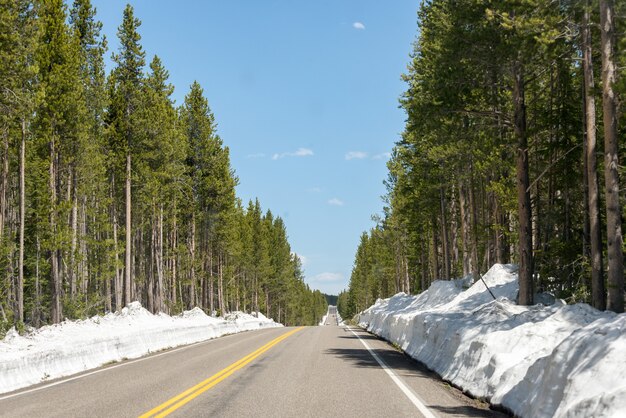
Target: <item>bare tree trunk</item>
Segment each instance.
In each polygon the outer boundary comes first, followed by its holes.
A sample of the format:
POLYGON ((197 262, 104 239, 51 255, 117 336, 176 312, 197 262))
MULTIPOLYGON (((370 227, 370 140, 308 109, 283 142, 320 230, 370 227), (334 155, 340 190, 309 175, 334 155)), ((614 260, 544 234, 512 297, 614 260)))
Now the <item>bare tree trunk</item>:
POLYGON ((188 306, 189 309, 193 308, 195 304, 195 237, 196 233, 195 218, 195 213, 193 213, 191 222, 190 253, 191 262, 190 271, 189 301, 188 306))
POLYGON ((592 290, 592 303, 595 308, 603 311, 606 307, 606 294, 605 290, 602 254, 602 244, 599 191, 597 172, 596 145, 596 108, 594 91, 595 87, 592 60, 592 43, 590 21, 590 11, 589 0, 585 7, 583 22, 583 65, 585 90, 586 144, 585 152, 587 189, 588 198, 587 205, 589 228, 589 237, 591 250, 592 290))
POLYGON ((132 282, 132 260, 131 256, 132 252, 132 238, 131 205, 131 155, 129 151, 126 157, 126 183, 125 187, 126 199, 126 228, 125 233, 126 237, 125 260, 124 300, 124 304, 126 305, 130 304, 132 296, 131 294, 132 282))
POLYGON ((154 276, 155 264, 157 263, 156 256, 156 231, 157 227, 156 222, 156 214, 155 203, 153 199, 152 205, 151 228, 150 234, 151 238, 150 243, 150 259, 149 270, 147 273, 147 290, 146 294, 147 298, 147 308, 151 313, 155 313, 154 288, 154 276))
POLYGON ((605 177, 607 225, 608 263, 608 294, 607 309, 619 313, 624 312, 624 289, 623 240, 621 226, 621 211, 619 199, 619 167, 618 156, 619 152, 617 124, 617 109, 618 101, 614 87, 616 79, 616 70, 614 53, 615 49, 614 18, 614 6, 612 0, 600 0, 600 16, 602 60, 603 108, 604 131, 605 177))
POLYGON ((71 220, 71 227, 72 231, 71 248, 69 272, 70 284, 70 294, 73 301, 77 292, 77 268, 76 259, 78 239, 78 203, 76 191, 76 182, 74 170, 70 168, 68 189, 70 190, 70 195, 68 201, 72 201, 71 220))
POLYGON ((37 234, 36 241, 36 254, 35 277, 35 310, 37 313, 36 318, 34 318, 34 322, 35 326, 38 326, 42 316, 41 299, 40 276, 40 270, 39 266, 40 256, 40 240, 37 234))
POLYGON ((462 253, 463 275, 464 277, 468 275, 472 272, 471 267, 471 259, 470 255, 471 237, 470 224, 471 226, 470 212, 468 207, 467 188, 462 182, 459 188, 459 200, 462 236, 462 253))
POLYGON ((440 201, 441 223, 442 244, 443 262, 443 279, 448 280, 450 279, 450 269, 449 250, 447 222, 446 205, 445 192, 443 188, 444 187, 440 187, 440 201))
POLYGON ((451 267, 450 271, 452 276, 456 276, 458 274, 459 252, 458 239, 457 206, 456 191, 455 193, 456 188, 453 182, 451 187, 452 193, 450 205, 450 239, 452 248, 451 249, 451 267))
MULTIPOLYGON (((24 282, 24 245, 25 223, 25 159, 26 137, 26 123, 25 119, 22 119, 22 133, 20 151, 20 194, 19 249, 18 274, 17 296, 18 312, 18 320, 22 323, 24 320, 24 298, 23 294, 24 282)), ((3 189, 3 201, 4 199, 4 187, 3 189)))
POLYGON ((436 280, 441 279, 440 274, 440 269, 438 253, 438 246, 439 246, 437 237, 438 233, 437 226, 436 216, 433 216, 432 218, 433 250, 433 265, 434 273, 432 278, 436 280))
POLYGON ((159 209, 158 228, 158 235, 157 258, 157 286, 155 298, 156 300, 156 308, 157 312, 162 312, 164 309, 163 299, 164 279, 163 247, 163 205, 161 204, 159 209))
POLYGON ((529 173, 528 150, 526 123, 525 88, 524 83, 523 68, 521 62, 515 62, 513 69, 514 87, 513 91, 514 109, 514 128, 518 143, 516 164, 517 182, 519 230, 519 305, 532 305, 534 296, 533 270, 532 221, 531 204, 529 188, 529 173))
MULTIPOLYGON (((9 164, 9 139, 8 128, 3 134, 4 139, 3 144, 2 176, 2 179, 0 195, 0 239, 2 238, 4 233, 5 219, 7 211, 7 190, 8 186, 9 164)), ((25 130, 25 120, 22 118, 22 142, 24 142, 25 130)))
POLYGON ((211 313, 212 316, 215 311, 215 307, 214 288, 213 269, 212 271, 213 265, 212 255, 210 261, 209 277, 208 278, 209 282, 208 284, 209 288, 208 293, 208 299, 209 297, 208 303, 211 313))
POLYGON ((425 249, 423 241, 420 245, 421 247, 420 255, 421 259, 421 293, 428 289, 428 259, 427 257, 428 247, 427 243, 425 249))
POLYGON ((404 267, 404 290, 406 294, 410 294, 411 293, 410 284, 410 279, 408 263, 408 259, 406 255, 406 254, 403 255, 404 267))
POLYGON ((223 265, 224 261, 223 259, 223 255, 220 254, 218 257, 218 306, 220 311, 223 316, 226 312, 224 304, 224 299, 223 278, 223 270, 224 266, 223 265))
POLYGON ((506 213, 504 212, 500 203, 496 197, 495 200, 495 210, 497 222, 498 227, 496 233, 496 258, 498 263, 504 264, 509 262, 508 248, 507 237, 506 232, 508 232, 508 226, 506 213))
POLYGON ((115 212, 115 208, 113 208, 113 227, 114 249, 115 275, 115 287, 114 291, 115 295, 115 301, 116 311, 122 310, 123 294, 122 277, 121 277, 119 265, 118 235, 117 231, 118 229, 117 222, 117 218, 115 212))
POLYGON ((175 201, 174 208, 173 228, 172 235, 172 248, 173 252, 172 261, 172 272, 171 295, 171 301, 175 306, 177 302, 177 294, 176 290, 177 282, 177 266, 178 262, 177 239, 177 222, 176 203, 175 201))
MULTIPOLYGON (((105 312, 112 312, 112 299, 111 282, 111 278, 107 276, 104 277, 105 291, 105 312)), ((102 263, 100 257, 97 268, 99 276, 102 277, 102 263)), ((94 237, 99 241, 101 241, 102 234, 99 230, 94 237)))
POLYGON ((470 257, 471 262, 470 267, 470 271, 474 278, 478 277, 479 268, 478 255, 478 221, 477 206, 473 184, 474 182, 472 167, 470 167, 471 178, 468 187, 468 192, 470 216, 470 257))
POLYGON ((257 275, 255 272, 254 279, 254 309, 255 313, 258 313, 259 311, 258 298, 258 280, 257 275))
POLYGON ((52 249, 50 250, 51 270, 51 277, 50 284, 52 300, 51 303, 51 317, 52 323, 58 323, 62 320, 62 315, 61 291, 62 293, 59 271, 58 245, 56 242, 57 238, 56 215, 56 202, 57 198, 56 185, 56 156, 55 141, 53 137, 50 141, 49 189, 50 195, 50 211, 49 216, 50 230, 52 242, 52 249))

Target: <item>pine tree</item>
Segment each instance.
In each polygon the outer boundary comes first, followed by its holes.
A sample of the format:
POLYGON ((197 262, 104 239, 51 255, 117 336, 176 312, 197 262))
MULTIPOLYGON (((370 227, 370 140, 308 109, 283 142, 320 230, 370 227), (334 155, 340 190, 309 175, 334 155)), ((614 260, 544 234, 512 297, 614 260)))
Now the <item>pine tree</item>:
POLYGON ((0 224, 0 265, 7 270, 12 263, 14 249, 11 223, 17 224, 18 260, 17 264, 18 276, 14 287, 11 283, 11 276, 7 274, 8 281, 0 283, 0 292, 7 295, 6 300, 0 300, 0 321, 9 322, 4 303, 14 298, 16 302, 15 311, 16 322, 23 322, 25 318, 24 311, 24 276, 26 200, 25 182, 26 168, 26 148, 30 135, 30 125, 35 104, 36 74, 36 65, 34 57, 37 40, 37 24, 34 5, 31 1, 21 0, 3 0, 0 4, 0 129, 1 134, 0 224), (14 133, 19 139, 19 217, 13 223, 9 215, 11 179, 10 172, 15 169, 11 161, 11 149, 16 148, 18 142, 13 139, 14 133), (13 287, 16 295, 10 295, 13 287))
POLYGON ((622 222, 622 216, 619 198, 619 159, 617 119, 617 105, 618 101, 615 90, 616 76, 617 72, 615 60, 615 6, 611 0, 600 0, 600 19, 602 63, 603 110, 605 168, 605 186, 606 198, 608 261, 608 309, 620 313, 624 311, 624 276, 622 222))
POLYGON ((133 6, 127 5, 124 11, 122 24, 118 29, 118 35, 120 42, 119 52, 112 57, 117 66, 114 70, 111 78, 113 94, 108 114, 113 136, 113 148, 125 161, 125 168, 123 176, 125 180, 125 251, 123 297, 123 304, 128 305, 133 297, 132 232, 132 160, 139 147, 140 125, 138 114, 141 104, 141 91, 143 80, 143 71, 145 54, 139 42, 141 38, 137 30, 142 23, 134 16, 133 6))
POLYGON ((63 276, 64 270, 62 262, 63 254, 69 252, 69 225, 65 225, 67 206, 62 203, 72 198, 67 194, 63 200, 63 190, 71 189, 73 165, 77 154, 76 144, 80 142, 85 134, 85 115, 86 111, 83 92, 80 81, 80 49, 78 40, 66 23, 66 8, 61 0, 46 0, 41 3, 39 12, 42 30, 37 57, 43 99, 39 104, 36 121, 38 142, 38 155, 41 163, 47 159, 48 168, 47 173, 48 195, 38 199, 39 220, 43 227, 40 231, 44 236, 44 247, 48 254, 50 275, 49 282, 52 301, 50 310, 52 323, 60 322, 63 317, 63 305, 64 289, 63 276), (68 177, 63 179, 60 174, 65 166, 68 177))

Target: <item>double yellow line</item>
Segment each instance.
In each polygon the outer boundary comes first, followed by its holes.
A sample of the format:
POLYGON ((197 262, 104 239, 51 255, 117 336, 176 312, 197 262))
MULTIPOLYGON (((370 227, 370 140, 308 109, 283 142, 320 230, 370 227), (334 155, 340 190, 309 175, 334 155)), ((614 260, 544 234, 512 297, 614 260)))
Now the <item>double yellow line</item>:
POLYGON ((217 373, 205 380, 190 388, 140 416, 140 418, 157 417, 164 417, 168 415, 186 404, 198 396, 216 385, 231 375, 236 371, 242 368, 283 340, 304 328, 299 327, 280 336, 217 373))

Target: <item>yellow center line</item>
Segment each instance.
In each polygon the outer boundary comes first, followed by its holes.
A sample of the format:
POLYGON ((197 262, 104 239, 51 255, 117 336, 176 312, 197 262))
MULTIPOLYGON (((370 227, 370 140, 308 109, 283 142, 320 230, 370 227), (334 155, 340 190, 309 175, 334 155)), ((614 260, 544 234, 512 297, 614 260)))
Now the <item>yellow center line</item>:
POLYGON ((242 368, 283 340, 304 328, 299 327, 280 336, 271 341, 239 360, 232 364, 205 380, 179 394, 160 405, 141 415, 139 418, 158 417, 164 417, 181 407, 200 395, 231 375, 236 371, 242 368))

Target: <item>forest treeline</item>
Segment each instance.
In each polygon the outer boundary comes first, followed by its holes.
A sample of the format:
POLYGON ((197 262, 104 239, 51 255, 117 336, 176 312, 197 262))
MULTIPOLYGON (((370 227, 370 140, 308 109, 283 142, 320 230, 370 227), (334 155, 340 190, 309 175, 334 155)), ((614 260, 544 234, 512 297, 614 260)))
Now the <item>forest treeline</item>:
POLYGON ((155 55, 147 66, 139 31, 140 23, 129 4, 123 12, 123 21, 118 30, 120 49, 111 55, 115 66, 107 75, 103 61, 108 47, 90 0, 75 0, 70 8, 61 0, 0 0, 0 329, 27 324, 35 326, 119 310, 136 299, 152 312, 178 313, 198 305, 212 315, 234 310, 259 311, 285 324, 316 324, 326 311, 325 296, 304 284, 301 262, 291 250, 282 219, 262 210, 258 200, 245 206, 234 194, 238 180, 230 164, 229 152, 216 131, 216 122, 200 85, 194 81, 181 106, 177 107, 171 97, 174 90, 162 61, 155 55))
POLYGON ((416 293, 427 289, 431 279, 448 279, 473 274, 476 279, 494 263, 516 263, 519 267, 519 304, 531 304, 537 291, 549 291, 571 302, 586 302, 601 310, 624 311, 623 219, 624 195, 618 176, 624 172, 618 161, 623 156, 626 115, 617 98, 626 96, 626 79, 618 75, 626 66, 626 3, 609 0, 490 0, 426 0, 418 11, 419 32, 404 80, 408 87, 400 102, 407 116, 405 129, 389 160, 385 209, 376 227, 361 236, 348 290, 339 295, 340 314, 348 319, 380 298, 399 292, 416 293))

